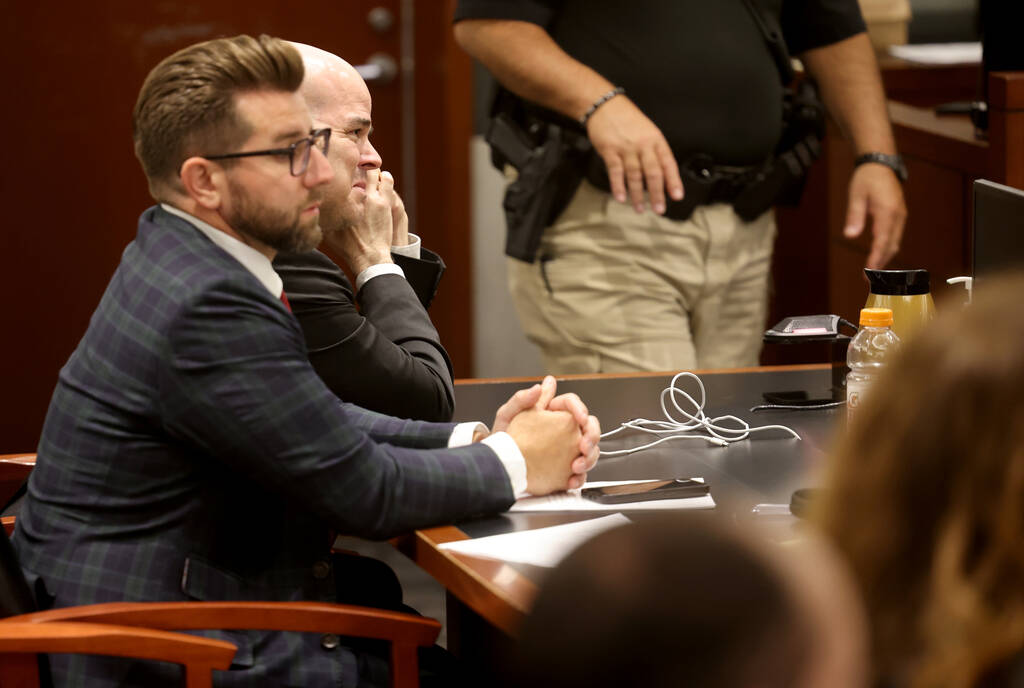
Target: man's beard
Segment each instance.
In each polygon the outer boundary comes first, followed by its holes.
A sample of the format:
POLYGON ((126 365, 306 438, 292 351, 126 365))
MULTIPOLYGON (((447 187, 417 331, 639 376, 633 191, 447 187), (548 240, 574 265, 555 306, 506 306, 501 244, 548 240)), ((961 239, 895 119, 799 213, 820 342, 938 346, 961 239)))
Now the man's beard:
MULTIPOLYGON (((232 213, 224 218, 228 225, 241 235, 254 239, 278 252, 290 252, 303 253, 313 250, 321 243, 322 233, 319 223, 319 215, 314 215, 304 222, 301 218, 302 208, 291 211, 274 208, 262 203, 243 187, 229 179, 229 190, 234 200, 232 213)), ((305 206, 319 199, 313 193, 305 206)))

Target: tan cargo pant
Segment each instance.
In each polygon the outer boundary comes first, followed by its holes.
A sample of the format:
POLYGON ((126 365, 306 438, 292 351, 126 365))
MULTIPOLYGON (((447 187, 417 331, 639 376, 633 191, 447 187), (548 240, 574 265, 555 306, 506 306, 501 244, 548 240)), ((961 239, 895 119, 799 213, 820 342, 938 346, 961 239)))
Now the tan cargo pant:
POLYGON ((543 235, 538 260, 531 264, 508 258, 509 284, 525 334, 540 347, 547 371, 554 374, 676 370, 757 365, 766 318, 769 272, 776 227, 772 210, 750 223, 743 222, 727 204, 699 207, 687 221, 673 221, 648 212, 640 214, 584 181, 565 211, 543 235))

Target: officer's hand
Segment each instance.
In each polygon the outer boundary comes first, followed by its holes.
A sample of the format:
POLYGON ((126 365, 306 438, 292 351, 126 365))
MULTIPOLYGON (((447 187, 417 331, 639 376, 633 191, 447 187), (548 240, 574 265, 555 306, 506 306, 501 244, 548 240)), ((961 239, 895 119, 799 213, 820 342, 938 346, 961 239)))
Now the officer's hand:
POLYGON ((899 250, 907 214, 902 188, 896 174, 886 166, 874 163, 866 163, 856 167, 849 183, 848 206, 844 235, 850 239, 859 236, 870 218, 872 233, 872 245, 866 264, 867 268, 876 269, 883 268, 899 250))
POLYGON ((666 140, 658 127, 635 106, 624 94, 610 99, 597 109, 587 122, 588 137, 607 167, 612 195, 619 202, 626 202, 628 186, 629 197, 637 212, 644 212, 644 188, 645 182, 653 211, 662 215, 666 209, 665 190, 673 200, 683 199, 684 191, 677 164, 666 140))

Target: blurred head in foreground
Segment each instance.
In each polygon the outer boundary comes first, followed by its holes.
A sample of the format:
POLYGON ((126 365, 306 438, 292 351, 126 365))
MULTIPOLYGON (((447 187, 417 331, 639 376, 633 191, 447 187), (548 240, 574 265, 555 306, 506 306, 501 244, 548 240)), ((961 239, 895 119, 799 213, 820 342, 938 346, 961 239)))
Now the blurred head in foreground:
POLYGON ((846 558, 861 589, 869 613, 876 678, 910 686, 947 686, 1006 685, 1014 666, 1024 681, 1024 305, 1024 275, 986 280, 969 308, 948 307, 901 351, 850 426, 834 458, 819 520, 846 558))
POLYGON ((546 580, 520 635, 520 685, 595 688, 630 685, 661 688, 689 685, 711 688, 733 686, 850 688, 865 685, 867 670, 863 619, 849 580, 825 546, 809 542, 785 549, 723 528, 677 517, 640 522, 601 534, 574 551, 546 580))

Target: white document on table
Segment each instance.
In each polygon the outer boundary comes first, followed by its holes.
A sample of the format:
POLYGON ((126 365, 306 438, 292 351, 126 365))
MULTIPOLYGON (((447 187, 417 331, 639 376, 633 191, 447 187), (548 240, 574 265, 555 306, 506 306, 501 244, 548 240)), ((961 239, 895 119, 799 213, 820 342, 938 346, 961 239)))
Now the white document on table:
MULTIPOLYGON (((715 509, 715 502, 710 494, 698 497, 641 501, 613 504, 604 504, 581 497, 580 489, 539 497, 526 497, 518 500, 508 511, 515 512, 558 511, 614 511, 684 509, 715 509)), ((588 482, 582 487, 586 488, 647 482, 647 480, 628 480, 626 481, 602 481, 588 482)), ((703 481, 703 477, 693 479, 703 481)))
POLYGON ((606 516, 555 526, 439 544, 439 549, 508 562, 523 563, 546 567, 554 567, 580 544, 606 530, 630 523, 629 519, 621 514, 614 514, 606 516))
POLYGON ((982 47, 980 42, 925 44, 893 45, 888 48, 890 54, 901 59, 922 64, 979 64, 982 59, 982 47))

